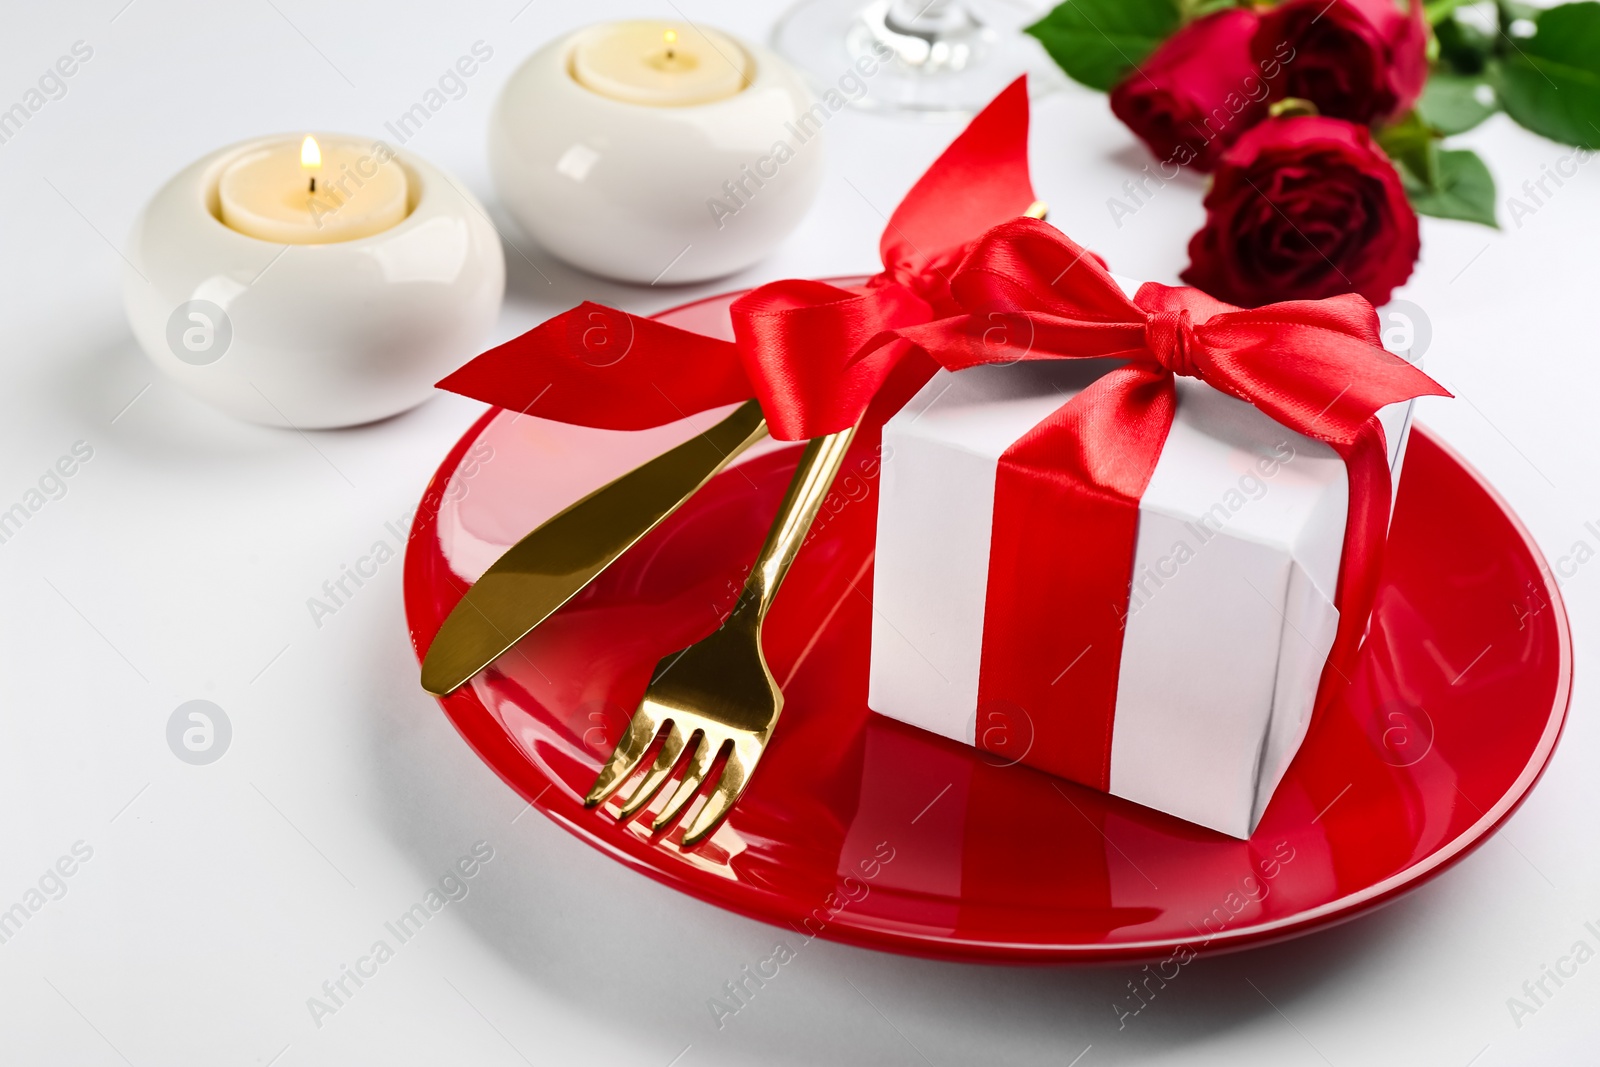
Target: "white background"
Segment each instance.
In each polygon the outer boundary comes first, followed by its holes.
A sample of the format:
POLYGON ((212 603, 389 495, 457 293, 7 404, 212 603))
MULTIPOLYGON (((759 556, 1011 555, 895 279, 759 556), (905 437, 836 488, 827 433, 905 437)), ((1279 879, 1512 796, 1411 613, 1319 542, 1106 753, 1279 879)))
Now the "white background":
MULTIPOLYGON (((587 296, 645 313, 733 284, 873 270, 881 219, 955 129, 849 113, 832 120, 827 184, 806 225, 770 259, 726 283, 686 290, 623 289, 574 274, 514 234, 487 182, 483 133, 494 94, 525 54, 582 19, 682 15, 764 38, 778 8, 705 0, 453 4, 144 0, 44 5, 6 0, 0 45, 0 106, 10 106, 79 39, 94 56, 0 153, 0 509, 16 501, 80 439, 95 455, 0 551, 0 908, 9 906, 80 839, 94 855, 0 952, 0 1062, 7 1064, 674 1063, 1405 1064, 1594 1063, 1600 1028, 1600 961, 1590 962, 1519 1029, 1505 1001, 1600 921, 1600 783, 1593 689, 1600 564, 1581 566, 1563 587, 1576 636, 1579 686, 1565 738, 1542 784, 1501 833, 1457 868, 1381 913, 1289 944, 1196 963, 1119 1033, 1113 1008, 1133 968, 1015 969, 933 963, 815 942, 719 1032, 705 1002, 783 935, 632 875, 534 814, 476 758, 419 686, 403 623, 398 560, 318 629, 305 601, 408 514, 437 462, 482 406, 446 395, 376 427, 303 436, 229 422, 155 377, 121 316, 121 244, 139 207, 170 174, 218 145, 265 132, 328 128, 377 135, 480 39, 495 55, 408 146, 459 175, 516 241, 497 343, 587 296), (462 902, 450 905, 319 1029, 305 1004, 478 839, 496 850, 462 902), (230 750, 209 767, 180 763, 164 739, 172 710, 196 697, 216 701, 234 725, 230 750)), ((1497 119, 1462 139, 1482 151, 1500 181, 1503 231, 1425 219, 1422 263, 1403 296, 1432 320, 1428 367, 1461 398, 1423 404, 1421 415, 1504 492, 1555 562, 1600 518, 1595 232, 1600 215, 1600 164, 1590 165, 1514 228, 1504 198, 1569 151, 1497 119)), ((1072 88, 1035 109, 1035 178, 1057 224, 1129 276, 1174 282, 1200 218, 1200 181, 1182 178, 1117 228, 1105 204, 1147 159, 1096 94, 1072 88)))

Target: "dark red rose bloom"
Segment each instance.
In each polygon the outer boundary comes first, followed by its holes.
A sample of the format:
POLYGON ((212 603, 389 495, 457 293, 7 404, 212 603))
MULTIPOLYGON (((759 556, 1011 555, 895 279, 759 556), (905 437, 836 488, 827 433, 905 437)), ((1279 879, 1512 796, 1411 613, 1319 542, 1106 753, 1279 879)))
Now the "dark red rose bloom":
POLYGON ((1364 127, 1324 116, 1269 119, 1248 132, 1222 155, 1204 204, 1208 220, 1189 244, 1190 263, 1182 280, 1224 301, 1245 307, 1292 299, 1315 299, 1353 291, 1379 306, 1409 277, 1420 248, 1419 226, 1396 171, 1364 127))
POLYGON ((1223 149, 1266 115, 1269 84, 1250 51, 1261 18, 1252 10, 1228 9, 1197 20, 1178 30, 1109 93, 1112 112, 1142 140, 1162 163, 1173 167, 1191 165, 1204 172, 1210 170, 1223 149))
POLYGON ((1402 11, 1395 0, 1289 0, 1263 14, 1251 48, 1258 64, 1276 60, 1282 69, 1271 76, 1274 98, 1295 97, 1312 101, 1320 114, 1365 124, 1387 120, 1408 111, 1422 91, 1428 72, 1426 53, 1427 32, 1420 0, 1409 0, 1409 11, 1402 11))

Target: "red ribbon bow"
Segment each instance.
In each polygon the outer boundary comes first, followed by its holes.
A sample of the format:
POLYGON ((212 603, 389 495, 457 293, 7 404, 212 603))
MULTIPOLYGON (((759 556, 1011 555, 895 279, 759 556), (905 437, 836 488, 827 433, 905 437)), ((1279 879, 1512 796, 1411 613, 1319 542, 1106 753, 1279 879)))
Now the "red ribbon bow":
POLYGON ((756 396, 777 439, 802 440, 863 424, 862 445, 937 369, 1041 359, 1125 359, 1025 435, 1003 455, 998 475, 979 704, 1012 703, 1028 710, 1037 730, 1030 764, 1106 789, 1123 617, 1128 613, 1139 505, 1177 410, 1174 375, 1191 376, 1253 404, 1280 424, 1331 446, 1348 464, 1350 501, 1337 597, 1340 628, 1329 662, 1341 675, 1357 648, 1375 594, 1391 492, 1385 440, 1374 413, 1386 404, 1422 395, 1449 395, 1426 375, 1381 349, 1372 305, 1355 295, 1242 310, 1190 289, 1147 284, 1130 301, 1096 258, 1040 221, 1017 218, 1034 200, 1026 159, 1028 108, 1021 78, 975 118, 898 205, 879 243, 885 269, 858 288, 791 279, 759 287, 733 303, 731 343, 588 302, 475 359, 439 385, 509 409, 597 428, 643 429, 756 396), (1056 686, 1061 655, 1080 649, 1072 686, 1056 686))
POLYGON ((734 342, 718 340, 588 302, 477 358, 439 383, 440 387, 514 410, 597 428, 640 429, 675 421, 694 413, 755 397, 759 399, 774 438, 799 441, 855 426, 905 354, 906 345, 883 344, 886 332, 957 310, 945 281, 977 239, 996 224, 1024 213, 1035 200, 1027 164, 1028 103, 1025 80, 1019 78, 981 112, 922 176, 894 212, 879 242, 884 270, 857 288, 846 289, 820 281, 788 280, 764 284, 732 304, 734 342))
POLYGON ((978 707, 1022 706, 1039 724, 1029 762, 1101 789, 1109 786, 1110 733, 1121 655, 1121 628, 1108 638, 1106 605, 1122 620, 1128 613, 1140 501, 1164 446, 1177 406, 1175 375, 1190 376, 1254 405, 1282 426, 1331 446, 1348 466, 1349 505, 1337 595, 1341 621, 1329 663, 1342 676, 1354 657, 1375 597, 1392 496, 1387 447, 1376 412, 1389 403, 1448 392, 1415 367, 1382 349, 1373 307, 1357 294, 1239 309, 1192 289, 1146 283, 1131 300, 1095 257, 1042 222, 1020 218, 995 227, 980 240, 950 282, 959 313, 894 332, 950 369, 1033 360, 1112 358, 1128 362, 1098 378, 1004 453, 998 474, 978 707), (1081 650, 1072 687, 1057 686, 1059 665, 1081 650), (1039 561, 1067 556, 1081 564, 1041 568, 1039 561))

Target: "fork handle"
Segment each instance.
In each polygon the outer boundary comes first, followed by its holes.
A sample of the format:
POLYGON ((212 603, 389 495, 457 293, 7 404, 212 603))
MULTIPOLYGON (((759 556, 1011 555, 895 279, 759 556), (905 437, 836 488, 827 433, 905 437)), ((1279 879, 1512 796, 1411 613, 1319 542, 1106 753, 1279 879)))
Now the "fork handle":
POLYGON ((852 428, 810 440, 806 445, 790 484, 728 622, 759 626, 823 503, 842 464, 856 431, 852 428))

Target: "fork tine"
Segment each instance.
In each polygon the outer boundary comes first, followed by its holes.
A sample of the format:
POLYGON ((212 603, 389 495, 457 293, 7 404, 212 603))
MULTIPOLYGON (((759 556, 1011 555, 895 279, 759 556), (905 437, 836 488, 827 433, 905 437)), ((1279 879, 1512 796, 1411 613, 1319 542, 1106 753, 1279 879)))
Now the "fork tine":
MULTIPOLYGON (((619 814, 626 820, 653 803, 681 761, 684 767, 680 783, 652 822, 655 833, 685 818, 698 794, 706 794, 680 841, 683 849, 697 846, 718 828, 740 797, 770 737, 783 706, 783 693, 765 661, 760 634, 769 606, 802 545, 854 438, 854 427, 808 441, 732 615, 717 629, 659 665, 634 716, 664 726, 655 760, 623 802, 619 814), (705 787, 720 759, 721 766, 709 791, 705 787)), ((624 756, 608 765, 590 796, 600 799, 619 787, 627 768, 644 763, 643 726, 633 724, 624 756)))
POLYGON ((750 740, 741 741, 736 739, 717 782, 708 793, 704 804, 685 834, 681 847, 693 848, 716 830, 740 796, 756 760, 760 758, 763 745, 750 740))
POLYGON ((713 744, 709 737, 697 731, 695 738, 699 743, 691 753, 676 791, 653 823, 652 829, 657 832, 675 820, 689 804, 700 789, 713 763, 726 743, 713 744))
POLYGON ((606 800, 633 774, 639 763, 648 752, 656 736, 660 724, 645 713, 645 709, 641 707, 631 719, 624 734, 597 778, 585 800, 585 807, 593 808, 606 800))
POLYGON ((624 802, 619 814, 625 820, 650 803, 668 779, 684 750, 687 740, 681 726, 675 721, 670 723, 667 733, 654 763, 647 771, 638 786, 624 802))

